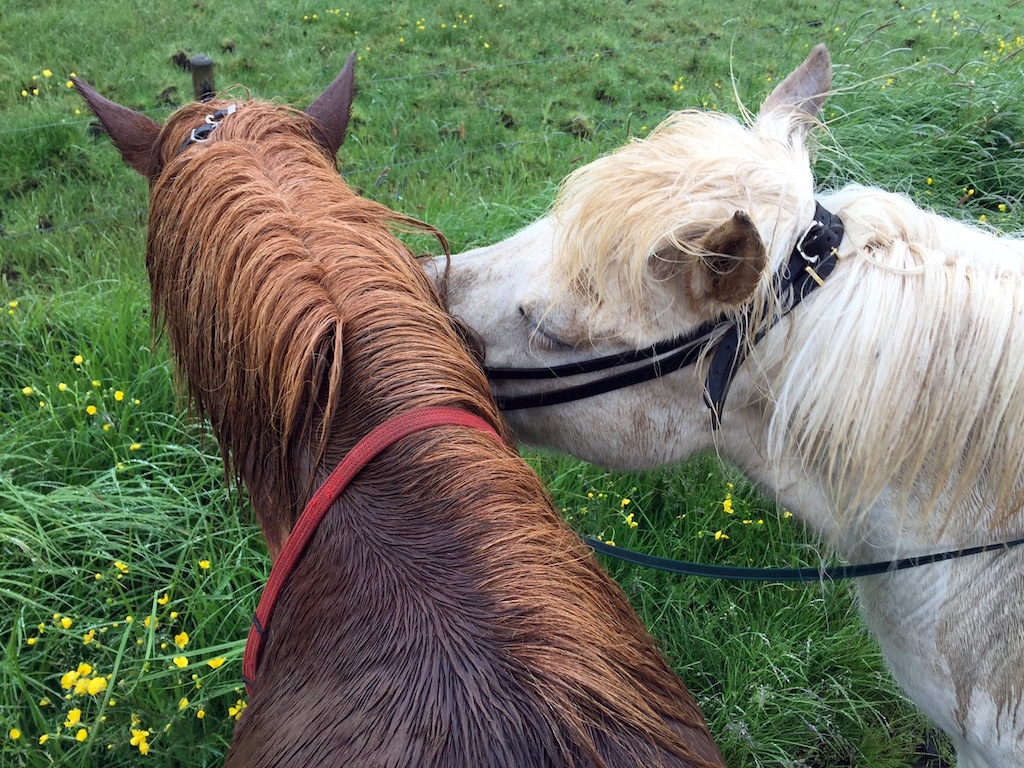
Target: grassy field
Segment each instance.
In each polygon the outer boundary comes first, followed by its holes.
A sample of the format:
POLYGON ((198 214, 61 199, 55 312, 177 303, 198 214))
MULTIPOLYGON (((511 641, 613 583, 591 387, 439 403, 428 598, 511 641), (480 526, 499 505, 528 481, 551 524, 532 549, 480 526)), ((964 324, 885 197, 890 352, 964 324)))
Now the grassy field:
MULTIPOLYGON (((181 409, 165 344, 151 339, 144 254, 146 186, 92 128, 83 103, 66 85, 73 72, 110 97, 161 119, 191 95, 191 79, 175 61, 204 51, 215 58, 218 88, 241 82, 256 95, 304 106, 334 77, 350 51, 357 50, 360 90, 339 164, 348 182, 368 196, 441 227, 456 251, 501 239, 545 211, 565 173, 655 126, 675 108, 752 109, 817 41, 829 44, 837 76, 816 168, 822 186, 864 181, 905 192, 925 206, 1007 232, 1024 230, 1024 23, 1019 0, 974 0, 970 5, 767 0, 755 11, 698 2, 527 0, 318 6, 268 0, 237 8, 228 3, 106 0, 77 4, 7 0, 0 12, 0 398, 0 739, 0 766, 78 765, 220 764, 244 700, 240 679, 242 645, 270 563, 242 491, 226 488, 216 440, 181 409)), ((849 584, 751 585, 681 578, 608 563, 672 663, 699 700, 730 767, 915 766, 918 746, 936 735, 895 687, 857 611, 849 584)), ((823 550, 792 517, 710 456, 658 473, 615 474, 555 456, 530 457, 577 529, 657 554, 709 562, 765 566, 819 565, 823 550)))

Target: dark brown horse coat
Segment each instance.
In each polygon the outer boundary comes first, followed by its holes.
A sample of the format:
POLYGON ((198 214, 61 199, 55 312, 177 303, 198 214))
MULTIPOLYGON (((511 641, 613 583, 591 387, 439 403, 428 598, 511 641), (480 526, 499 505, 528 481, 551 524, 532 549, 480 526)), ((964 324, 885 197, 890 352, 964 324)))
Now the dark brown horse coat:
POLYGON ((344 136, 352 90, 351 58, 339 78, 305 113, 261 102, 243 101, 201 142, 186 143, 191 132, 228 101, 187 105, 161 126, 78 85, 129 164, 150 179, 151 200, 147 261, 154 307, 161 317, 195 406, 209 418, 231 468, 247 487, 271 554, 275 559, 309 496, 359 438, 394 414, 426 406, 454 406, 482 416, 505 438, 505 446, 478 430, 444 426, 404 438, 368 465, 341 496, 318 529, 279 599, 250 704, 236 727, 228 766, 702 766, 723 764, 693 697, 664 662, 624 595, 557 515, 541 482, 517 454, 489 394, 488 384, 443 309, 432 286, 391 226, 427 228, 351 192, 336 172, 334 156, 344 136))

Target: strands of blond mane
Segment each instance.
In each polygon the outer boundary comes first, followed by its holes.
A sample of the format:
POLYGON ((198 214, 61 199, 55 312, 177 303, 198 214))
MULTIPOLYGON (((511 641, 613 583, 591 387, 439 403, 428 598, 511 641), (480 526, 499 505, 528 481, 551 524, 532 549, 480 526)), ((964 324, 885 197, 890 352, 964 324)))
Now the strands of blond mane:
POLYGON ((887 488, 896 490, 898 504, 914 504, 926 518, 936 508, 944 513, 936 523, 960 527, 952 512, 962 503, 984 511, 967 524, 984 537, 987 525, 997 529, 1020 512, 1024 468, 1024 338, 1018 321, 1024 309, 1024 242, 924 213, 903 196, 852 186, 824 201, 846 224, 841 270, 830 280, 828 295, 793 325, 781 349, 764 352, 764 359, 781 357, 781 369, 771 384, 775 404, 768 430, 769 452, 776 456, 795 452, 830 479, 834 495, 848 515, 865 514, 887 488))

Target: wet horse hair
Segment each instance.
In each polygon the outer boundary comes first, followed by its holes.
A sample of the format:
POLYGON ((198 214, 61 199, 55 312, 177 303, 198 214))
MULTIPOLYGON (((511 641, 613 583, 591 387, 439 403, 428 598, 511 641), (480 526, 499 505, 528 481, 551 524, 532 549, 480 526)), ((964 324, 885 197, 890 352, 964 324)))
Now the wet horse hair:
POLYGON ((336 172, 334 156, 344 137, 352 92, 351 57, 341 75, 305 112, 256 101, 241 102, 198 142, 188 138, 224 101, 187 105, 160 125, 76 83, 130 165, 149 179, 151 196, 147 258, 156 324, 165 329, 194 407, 208 418, 231 472, 245 485, 272 557, 276 558, 309 497, 360 438, 395 414, 436 406, 461 408, 486 420, 503 439, 453 425, 416 433, 388 448, 358 474, 318 528, 278 600, 273 629, 264 640, 258 684, 235 731, 227 765, 520 766, 723 766, 693 695, 671 671, 621 591, 556 513, 542 483, 516 452, 481 372, 429 281, 393 228, 437 232, 352 192, 336 172))

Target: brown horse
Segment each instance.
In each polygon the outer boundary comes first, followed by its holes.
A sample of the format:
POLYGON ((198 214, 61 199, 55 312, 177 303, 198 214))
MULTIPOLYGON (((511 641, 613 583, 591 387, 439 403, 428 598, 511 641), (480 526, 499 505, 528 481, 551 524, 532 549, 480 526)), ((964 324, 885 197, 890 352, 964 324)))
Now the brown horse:
POLYGON ((335 155, 344 137, 353 87, 351 57, 341 75, 304 113, 258 101, 194 103, 178 111, 162 126, 76 83, 129 165, 149 179, 151 198, 147 260, 155 311, 166 330, 195 407, 210 419, 228 466, 246 487, 275 563, 306 502, 358 440, 394 416, 436 406, 461 409, 481 418, 502 437, 459 426, 440 426, 402 438, 367 465, 330 507, 284 587, 264 640, 258 680, 234 735, 227 765, 520 766, 723 765, 696 702, 666 664, 623 594, 557 515, 540 480, 518 456, 489 393, 487 382, 415 259, 391 231, 394 226, 437 232, 352 193, 336 172, 335 155))

